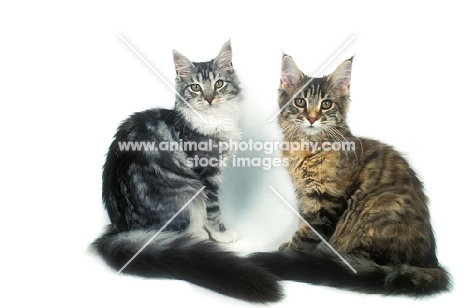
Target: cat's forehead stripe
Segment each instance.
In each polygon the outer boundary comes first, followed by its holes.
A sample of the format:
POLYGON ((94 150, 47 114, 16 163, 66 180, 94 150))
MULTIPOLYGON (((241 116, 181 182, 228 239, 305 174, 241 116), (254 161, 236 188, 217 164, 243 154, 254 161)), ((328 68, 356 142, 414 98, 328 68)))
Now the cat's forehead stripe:
POLYGON ((317 105, 317 110, 321 109, 320 108, 320 104, 317 102, 322 99, 328 95, 329 94, 322 90, 322 89, 320 80, 319 80, 315 82, 314 81, 310 83, 310 85, 303 90, 301 94, 306 99, 308 106, 312 105, 315 100, 317 105), (313 99, 317 97, 320 99, 313 99))
POLYGON ((201 81, 204 79, 208 79, 210 75, 210 74, 213 70, 213 68, 211 62, 196 62, 192 63, 194 64, 196 68, 196 72, 198 76, 200 81, 201 81))
POLYGON ((302 92, 302 93, 305 98, 307 97, 311 97, 318 96, 321 98, 323 98, 325 94, 325 91, 322 91, 321 83, 320 80, 317 80, 317 81, 314 79, 307 88, 305 88, 302 92))

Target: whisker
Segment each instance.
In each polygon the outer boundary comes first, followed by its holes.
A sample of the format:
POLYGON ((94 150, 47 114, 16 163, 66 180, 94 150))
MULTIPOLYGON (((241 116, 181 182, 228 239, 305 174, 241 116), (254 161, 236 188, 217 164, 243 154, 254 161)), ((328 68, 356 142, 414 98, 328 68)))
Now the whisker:
MULTIPOLYGON (((339 142, 339 137, 336 132, 334 128, 329 125, 325 124, 322 126, 324 127, 324 131, 330 136, 333 141, 339 142)), ((336 165, 337 167, 341 159, 341 152, 340 150, 338 161, 337 159, 336 165)), ((349 155, 346 152, 346 162, 348 157, 347 155, 349 155)))
MULTIPOLYGON (((338 128, 346 129, 346 130, 350 131, 348 127, 335 125, 334 127, 328 127, 332 130, 337 134, 343 139, 343 142, 350 142, 338 128)), ((354 141, 354 139, 356 139, 360 142, 361 146, 361 156, 359 159, 356 152, 354 148, 353 151, 356 161, 355 166, 355 170, 357 167, 359 162, 362 157, 363 154, 362 143, 360 139, 354 136, 352 136, 354 141)), ((348 159, 348 151, 346 151, 346 156, 348 159)))
MULTIPOLYGON (((361 152, 360 159, 359 157, 358 162, 360 161, 363 155, 363 146, 362 142, 359 137, 353 135, 354 136, 352 137, 358 141, 360 145, 361 152)), ((347 130, 350 132, 351 132, 349 128, 350 127, 344 126, 336 126, 347 130)))

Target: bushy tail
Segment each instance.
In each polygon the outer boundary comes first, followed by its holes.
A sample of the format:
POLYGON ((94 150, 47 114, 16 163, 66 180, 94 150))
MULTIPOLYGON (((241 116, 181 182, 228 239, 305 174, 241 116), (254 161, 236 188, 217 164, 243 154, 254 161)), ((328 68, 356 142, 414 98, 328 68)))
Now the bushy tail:
MULTIPOLYGON (((188 235, 178 235, 161 233, 131 262, 124 268, 123 273, 153 278, 168 278, 184 280, 229 296, 248 301, 264 303, 279 301, 282 297, 282 292, 278 282, 278 278, 246 258, 242 258, 231 252, 225 251, 213 241, 199 239, 188 235)), ((157 232, 137 231, 131 231, 120 233, 109 231, 96 240, 92 245, 103 258, 107 264, 116 270, 120 270, 157 232)))
POLYGON ((381 266, 370 260, 347 255, 343 256, 357 272, 352 271, 344 262, 331 252, 319 250, 313 253, 308 254, 292 251, 283 251, 268 253, 255 253, 248 258, 285 280, 290 280, 334 287, 366 293, 385 294, 403 294, 415 296, 428 295, 450 290, 450 277, 442 267, 419 267, 407 265, 397 266, 381 266))

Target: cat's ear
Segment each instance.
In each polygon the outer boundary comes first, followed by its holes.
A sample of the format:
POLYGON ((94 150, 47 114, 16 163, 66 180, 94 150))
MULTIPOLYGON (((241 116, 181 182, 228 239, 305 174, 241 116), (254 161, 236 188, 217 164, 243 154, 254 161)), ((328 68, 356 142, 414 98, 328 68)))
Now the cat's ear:
POLYGON ((176 73, 178 78, 183 78, 189 75, 191 71, 191 68, 192 64, 190 60, 179 52, 175 50, 173 50, 173 57, 176 73))
POLYGON ((228 42, 224 43, 218 55, 215 59, 214 62, 218 68, 224 70, 228 71, 232 71, 233 70, 232 59, 232 52, 231 45, 230 41, 226 41, 228 42))
POLYGON ((353 58, 351 58, 342 63, 338 67, 329 77, 331 81, 331 86, 334 90, 342 95, 349 94, 351 75, 352 62, 353 58))
POLYGON ((281 89, 288 91, 296 86, 304 76, 291 57, 286 55, 283 55, 282 63, 281 68, 281 89))

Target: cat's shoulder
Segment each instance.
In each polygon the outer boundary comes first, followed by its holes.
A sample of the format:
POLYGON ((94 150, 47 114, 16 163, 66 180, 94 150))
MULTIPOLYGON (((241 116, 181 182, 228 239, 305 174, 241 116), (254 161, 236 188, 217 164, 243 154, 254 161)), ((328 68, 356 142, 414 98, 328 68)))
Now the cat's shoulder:
POLYGON ((145 110, 144 111, 136 112, 132 114, 126 119, 121 123, 120 128, 124 129, 126 128, 142 126, 149 125, 154 125, 158 124, 162 122, 170 124, 174 119, 176 112, 173 110, 157 108, 145 110))
POLYGON ((136 112, 129 116, 122 124, 124 123, 141 124, 139 123, 156 122, 163 121, 165 122, 172 119, 176 115, 174 110, 158 108, 153 108, 142 111, 136 112))
POLYGON ((174 110, 158 108, 150 109, 133 113, 122 122, 119 126, 117 132, 117 136, 139 135, 143 135, 147 133, 153 133, 159 129, 162 126, 168 127, 173 125, 176 114, 174 110))
POLYGON ((404 154, 399 151, 395 146, 389 144, 375 139, 367 138, 360 137, 355 139, 355 143, 356 153, 360 152, 362 156, 366 161, 370 161, 374 160, 381 161, 382 159, 386 160, 390 160, 394 162, 406 162, 407 161, 404 154))

